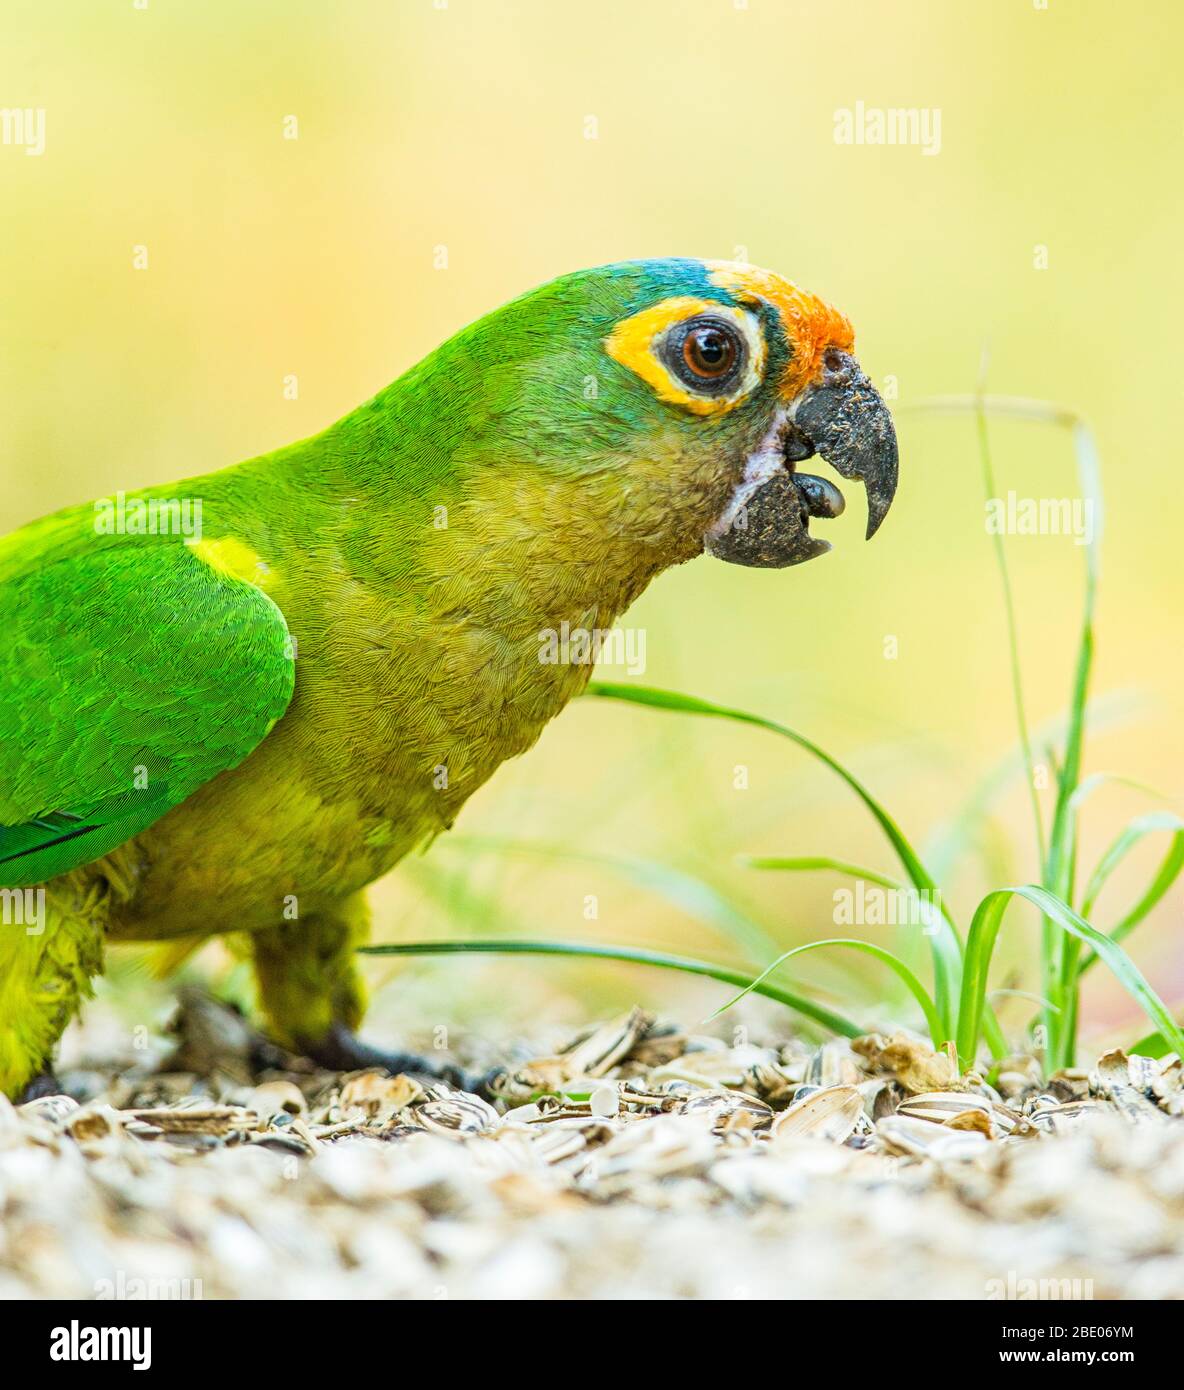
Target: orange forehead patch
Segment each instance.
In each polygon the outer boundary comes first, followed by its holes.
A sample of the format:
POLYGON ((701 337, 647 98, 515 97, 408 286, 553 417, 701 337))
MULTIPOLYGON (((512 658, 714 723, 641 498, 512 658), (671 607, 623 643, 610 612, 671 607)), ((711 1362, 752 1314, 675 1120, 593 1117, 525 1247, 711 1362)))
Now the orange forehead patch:
POLYGON ((706 261, 710 280, 717 287, 728 291, 738 303, 751 305, 763 301, 773 306, 779 314, 794 351, 785 373, 781 394, 787 398, 794 395, 817 376, 823 351, 831 345, 850 352, 854 344, 854 333, 849 320, 830 304, 770 271, 739 262, 706 261))

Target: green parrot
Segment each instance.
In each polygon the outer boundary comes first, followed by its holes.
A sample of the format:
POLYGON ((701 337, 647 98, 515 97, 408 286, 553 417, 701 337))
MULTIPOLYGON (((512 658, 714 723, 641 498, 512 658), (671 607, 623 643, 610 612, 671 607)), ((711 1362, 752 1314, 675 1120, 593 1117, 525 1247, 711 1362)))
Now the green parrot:
POLYGON ((867 488, 869 537, 883 520, 897 485, 897 446, 888 411, 855 360, 850 322, 826 303, 773 273, 742 264, 679 258, 619 263, 566 275, 522 296, 458 333, 376 396, 316 436, 223 470, 58 512, 0 540, 0 1090, 19 1096, 49 1083, 56 1041, 101 971, 107 941, 166 941, 178 959, 214 933, 244 933, 273 1038, 332 1068, 378 1065, 441 1073, 428 1061, 369 1049, 357 1036, 365 1001, 354 953, 369 931, 365 887, 452 824, 463 803, 505 759, 523 752, 590 677, 589 664, 541 659, 544 632, 607 629, 659 573, 706 551, 731 562, 775 568, 806 560, 829 547, 809 534, 809 520, 837 515, 844 501, 835 484, 796 468, 814 453, 867 488))

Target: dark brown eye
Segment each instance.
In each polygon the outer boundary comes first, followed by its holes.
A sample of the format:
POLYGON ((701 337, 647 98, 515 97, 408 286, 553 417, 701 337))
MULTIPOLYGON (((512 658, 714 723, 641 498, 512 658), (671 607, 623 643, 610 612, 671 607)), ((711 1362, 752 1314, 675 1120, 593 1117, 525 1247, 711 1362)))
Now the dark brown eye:
POLYGON ((674 373, 689 387, 699 393, 719 394, 730 389, 742 372, 746 353, 745 343, 736 327, 722 318, 703 316, 688 321, 677 328, 667 340, 667 361, 674 373))
POLYGON ((692 330, 685 338, 682 351, 684 364, 696 375, 713 381, 725 375, 730 371, 735 359, 737 350, 734 339, 719 328, 712 326, 704 326, 692 330))

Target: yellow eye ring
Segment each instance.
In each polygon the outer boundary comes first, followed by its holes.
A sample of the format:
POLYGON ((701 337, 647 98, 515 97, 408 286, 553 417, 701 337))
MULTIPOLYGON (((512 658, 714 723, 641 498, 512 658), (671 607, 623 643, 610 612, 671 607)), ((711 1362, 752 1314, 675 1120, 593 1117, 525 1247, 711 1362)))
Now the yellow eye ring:
POLYGON ((679 296, 659 302, 618 323, 603 344, 608 355, 646 382, 660 399, 700 415, 723 413, 742 403, 762 380, 767 352, 758 313, 713 300, 679 296), (733 336, 739 350, 729 373, 714 380, 697 375, 682 357, 682 348, 691 329, 708 322, 716 324, 733 336))

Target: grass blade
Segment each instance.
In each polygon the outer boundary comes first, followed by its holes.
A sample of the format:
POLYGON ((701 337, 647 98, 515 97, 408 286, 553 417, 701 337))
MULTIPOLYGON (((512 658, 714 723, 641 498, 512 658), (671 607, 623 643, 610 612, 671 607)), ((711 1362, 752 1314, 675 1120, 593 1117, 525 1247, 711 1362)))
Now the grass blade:
MULTIPOLYGON (((1165 895, 1184 869, 1184 829, 1173 835, 1169 849, 1150 885, 1133 907, 1108 933, 1112 940, 1120 941, 1144 920, 1165 895)), ((1092 952, 1083 959, 1077 974, 1078 979, 1098 959, 1092 952)))
POLYGON ((789 857, 777 856, 746 856, 740 856, 740 862, 751 868, 778 871, 832 871, 857 880, 861 879, 894 891, 909 892, 908 886, 898 880, 870 869, 826 856, 789 857))
POLYGON ((1159 1032, 1149 1034, 1130 1046, 1127 1050, 1130 1055, 1139 1055, 1161 1060, 1173 1050, 1159 1032))
POLYGON ((784 1005, 820 1024, 838 1035, 853 1038, 863 1035, 867 1030, 843 1016, 805 997, 765 982, 755 984, 747 973, 719 965, 642 949, 548 940, 503 940, 466 941, 446 940, 409 943, 387 943, 358 947, 358 953, 378 956, 464 954, 525 954, 606 959, 651 966, 709 978, 742 989, 751 985, 753 991, 784 1005))
POLYGON ((1104 786, 1121 786, 1140 792, 1153 799, 1166 802, 1171 799, 1167 794, 1141 781, 1118 774, 1107 772, 1097 772, 1083 779, 1071 797, 1072 807, 1075 813, 1079 812, 1085 801, 1104 786))
MULTIPOLYGON (((1082 898, 1081 915, 1088 918, 1107 881, 1119 864, 1145 836, 1163 830, 1175 831, 1167 854, 1150 886, 1133 908, 1108 934, 1110 940, 1118 941, 1137 926, 1167 891, 1184 865, 1184 821, 1169 812, 1156 812, 1134 819, 1119 835, 1103 856, 1090 879, 1082 898)), ((1072 1066, 1075 1062, 1079 1003, 1079 983, 1083 970, 1098 957, 1094 952, 1081 963, 1082 942, 1074 939, 1066 941, 1061 958, 1060 997, 1064 1004, 1065 1018, 1060 1029, 1054 1061, 1060 1067, 1072 1066)))
POLYGON ((1132 821, 1118 836, 1103 856, 1088 883, 1082 897, 1082 915, 1088 917, 1107 880, 1121 862, 1144 837, 1162 830, 1169 830, 1178 833, 1184 832, 1184 820, 1171 812, 1153 812, 1132 821))
MULTIPOLYGON (((775 733, 790 740, 835 772, 856 794, 880 826, 893 848, 914 888, 933 897, 958 944, 960 958, 962 947, 957 928, 942 899, 936 883, 895 821, 856 777, 818 745, 789 727, 767 718, 678 693, 637 685, 594 681, 587 689, 586 696, 614 699, 649 707, 733 721, 775 733)), ((938 955, 934 947, 935 986, 948 996, 942 1001, 952 1021, 954 996, 958 991, 961 971, 945 986, 948 957, 938 955)), ((1006 1051, 1006 1044, 994 1013, 989 1007, 983 1024, 991 1045, 1001 1056, 1006 1051)))
MULTIPOLYGON (((1014 778, 1025 771, 1022 748, 1014 748, 982 777, 955 815, 936 827, 924 851, 923 860, 938 881, 945 881, 961 856, 979 833, 979 828, 989 817, 992 807, 1014 778)), ((1086 728, 1092 731, 1126 726, 1139 705, 1137 691, 1127 689, 1108 692, 1091 698, 1086 707, 1086 728)), ((1059 715, 1038 726, 1032 736, 1034 746, 1040 747, 1064 738, 1067 728, 1067 717, 1059 715)), ((1109 774, 1096 774, 1099 779, 1121 782, 1126 780, 1109 774)), ((1095 779, 1086 778, 1078 791, 1082 790, 1095 779)), ((1128 783, 1145 790, 1139 783, 1128 783)))
MULTIPOLYGON (((1085 725, 1085 710, 1094 649, 1093 628, 1097 589, 1102 510, 1099 461, 1091 432, 1078 416, 1072 428, 1082 494, 1096 511, 1096 521, 1086 551, 1086 580, 1079 648, 1070 705, 1071 716, 1062 766, 1057 778, 1057 796, 1044 885, 1062 902, 1072 902, 1075 870, 1074 796, 1080 784, 1085 725)), ((1059 1065, 1067 1065, 1074 1054, 1077 1008, 1073 985, 1080 946, 1062 934, 1051 953, 1046 952, 1046 990, 1061 1011, 1044 1015, 1052 1052, 1059 1065)), ((1046 922, 1046 941, 1050 929, 1046 922)))
POLYGON ((1090 945, 1141 1008, 1174 1050, 1184 1056, 1184 1037, 1165 1005, 1121 947, 1082 918, 1063 901, 1042 887, 1027 885, 995 890, 984 897, 975 913, 967 939, 957 1043, 959 1056, 964 1066, 972 1066, 976 1058, 987 986, 987 975, 995 941, 1008 905, 1017 896, 1025 899, 1065 933, 1090 945))
POLYGON ((886 965, 896 973, 922 1010, 935 1049, 942 1047, 944 1040, 944 1027, 933 1002, 916 976, 898 957, 878 945, 858 939, 844 938, 833 938, 806 943, 785 951, 751 982, 708 1017, 708 1022, 717 1017, 759 986, 783 964, 792 957, 821 948, 838 947, 853 949, 868 955, 886 965))
MULTIPOLYGON (((1018 626, 1013 592, 1002 532, 996 529, 991 533, 1002 589, 1008 637, 1009 662, 1013 692, 1013 700, 1034 822, 1038 852, 1038 862, 1043 874, 1046 858, 1043 822, 1035 778, 1035 766, 1023 692, 1022 673, 1019 652, 1018 626)), ((990 450, 986 408, 980 396, 975 414, 984 487, 988 501, 998 496, 990 450)))
POLYGON ((934 994, 940 1027, 933 1034, 934 1046, 939 1047, 954 1036, 955 1003, 960 986, 962 953, 960 941, 951 923, 941 912, 939 902, 887 875, 826 856, 803 857, 749 856, 744 861, 752 868, 777 871, 832 871, 857 880, 865 880, 914 899, 921 910, 923 932, 929 941, 934 970, 934 994))
MULTIPOLYGON (((1098 790, 1105 786, 1120 785, 1140 792, 1154 799, 1167 802, 1170 798, 1147 785, 1130 778, 1111 773, 1101 772, 1090 775, 1081 781, 1069 798, 1069 813, 1066 834, 1067 847, 1065 852, 1066 860, 1070 868, 1070 883, 1075 880, 1079 840, 1081 812, 1086 801, 1098 790)), ((1092 903, 1082 905, 1082 915, 1089 916, 1092 903)), ((1088 710, 1085 718, 1088 726, 1088 710)))
POLYGON ((936 891, 936 886, 896 822, 855 776, 817 744, 787 726, 763 717, 682 694, 644 686, 606 682, 592 682, 585 691, 588 696, 619 700, 655 708, 728 720, 760 728, 787 738, 836 773, 856 794, 880 825, 915 887, 936 891))
MULTIPOLYGON (((990 414, 1053 424, 1071 430, 1081 490, 1094 523, 1086 548, 1086 576, 1082 623, 1070 705, 1070 718, 1064 752, 1057 771, 1057 793, 1047 855, 1042 855, 1042 882, 1054 897, 1068 903, 1073 897, 1073 798, 1080 781, 1086 703, 1094 648, 1093 631, 1103 513, 1099 457, 1092 433, 1080 414, 1048 403, 1018 398, 985 396, 981 391, 973 396, 944 397, 918 402, 917 409, 975 413, 984 450, 986 446, 986 416, 990 414)), ((1042 1018, 1054 1056, 1063 1046, 1062 1034, 1070 1013, 1061 994, 1065 963, 1066 937, 1056 932, 1054 922, 1046 919, 1042 928, 1042 960, 1045 996, 1051 1001, 1042 1018)), ((1013 674, 1018 698, 1018 674, 1013 651, 1013 674)))

